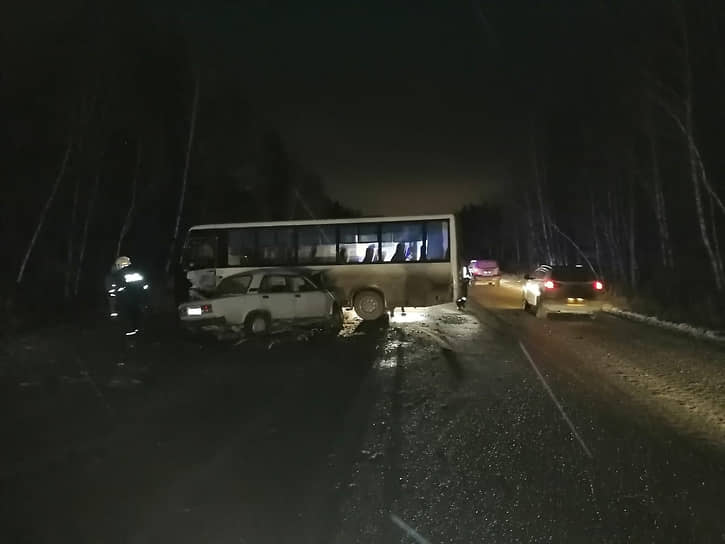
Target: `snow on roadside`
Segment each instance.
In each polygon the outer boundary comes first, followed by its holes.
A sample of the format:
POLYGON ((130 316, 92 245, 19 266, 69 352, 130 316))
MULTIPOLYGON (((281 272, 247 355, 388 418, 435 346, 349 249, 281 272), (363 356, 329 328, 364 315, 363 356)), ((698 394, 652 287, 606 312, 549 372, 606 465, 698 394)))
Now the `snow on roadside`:
POLYGON ((676 323, 662 320, 656 317, 637 313, 622 309, 610 304, 606 303, 602 306, 602 311, 618 317, 668 330, 683 333, 698 338, 707 339, 725 344, 725 331, 719 331, 697 327, 684 323, 676 323))

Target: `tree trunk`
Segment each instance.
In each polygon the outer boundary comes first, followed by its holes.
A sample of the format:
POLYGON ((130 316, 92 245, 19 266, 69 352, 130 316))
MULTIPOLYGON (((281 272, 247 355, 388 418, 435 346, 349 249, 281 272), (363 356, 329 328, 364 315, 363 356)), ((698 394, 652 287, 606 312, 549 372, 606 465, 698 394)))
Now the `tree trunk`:
POLYGON ((71 298, 72 290, 72 274, 74 251, 74 242, 76 226, 76 222, 80 184, 80 178, 77 178, 74 190, 72 204, 71 215, 68 236, 66 266, 64 288, 64 297, 67 302, 71 298))
POLYGON ((528 244, 528 268, 533 269, 535 264, 541 264, 534 261, 538 261, 538 253, 539 253, 534 236, 535 231, 532 208, 528 192, 525 191, 526 216, 528 229, 528 238, 527 236, 528 244))
POLYGON ((73 292, 74 296, 78 297, 81 276, 85 257, 89 228, 92 220, 92 216, 100 181, 100 165, 99 167, 99 171, 96 175, 89 199, 87 208, 87 212, 83 228, 83 231, 80 243, 78 260, 76 270, 73 292))
POLYGON ((629 196, 628 245, 629 275, 629 282, 630 286, 633 290, 636 288, 638 279, 638 270, 636 256, 636 226, 635 222, 636 218, 635 213, 635 201, 634 184, 632 180, 629 180, 629 196))
POLYGON ((552 263, 553 259, 551 248, 549 228, 546 220, 547 214, 544 203, 541 177, 540 164, 535 134, 532 127, 531 138, 531 158, 536 189, 537 200, 539 205, 539 210, 542 229, 542 233, 544 244, 545 256, 548 263, 552 263))
POLYGON ((136 161, 131 186, 131 192, 129 206, 123 223, 120 231, 115 254, 116 259, 120 256, 123 242, 131 227, 135 211, 136 200, 138 180, 140 170, 141 156, 140 142, 137 146, 136 161))
MULTIPOLYGON (((683 99, 684 113, 684 119, 682 125, 685 134, 688 147, 690 174, 697 215, 697 219, 702 241, 708 255, 713 272, 716 290, 721 293, 725 288, 725 278, 723 278, 723 266, 714 249, 708 231, 702 197, 700 184, 706 185, 706 177, 703 164, 695 142, 692 94, 692 76, 690 62, 689 39, 686 23, 683 17, 681 25, 683 44, 683 63, 684 95, 683 99)), ((711 191, 710 198, 717 198, 711 191)))
POLYGON ((564 239, 570 243, 575 250, 585 261, 592 272, 595 276, 599 276, 598 272, 594 267, 591 262, 586 255, 581 249, 574 241, 574 240, 565 233, 559 229, 559 228, 556 224, 552 222, 551 224, 551 228, 561 235, 564 239))
POLYGON ((166 273, 169 274, 176 249, 184 206, 190 161, 194 138, 197 115, 200 84, 200 77, 197 72, 195 83, 190 122, 182 181, 177 212, 174 229, 166 265, 166 273))
POLYGON ((601 269, 602 263, 600 242, 597 223, 596 212, 593 193, 594 192, 590 191, 590 197, 592 217, 592 237, 594 242, 595 248, 595 258, 597 262, 597 266, 601 269))
POLYGON ((16 278, 16 286, 22 282, 29 259, 44 224, 45 219, 54 199, 65 172, 69 159, 73 145, 73 141, 72 136, 69 136, 59 171, 56 177, 48 197, 38 219, 35 230, 27 248, 16 278))
POLYGON ((652 187, 655 214, 657 222, 658 228, 660 247, 660 255, 663 267, 671 270, 674 266, 673 254, 670 240, 665 198, 664 197, 663 187, 661 173, 659 165, 659 152, 656 135, 652 123, 651 115, 648 117, 645 130, 649 146, 649 152, 651 165, 652 187))
POLYGON ((609 215, 605 231, 609 245, 612 264, 612 268, 615 272, 617 278, 621 280, 625 280, 626 276, 621 249, 618 237, 618 221, 617 204, 610 191, 608 195, 609 211, 609 215))

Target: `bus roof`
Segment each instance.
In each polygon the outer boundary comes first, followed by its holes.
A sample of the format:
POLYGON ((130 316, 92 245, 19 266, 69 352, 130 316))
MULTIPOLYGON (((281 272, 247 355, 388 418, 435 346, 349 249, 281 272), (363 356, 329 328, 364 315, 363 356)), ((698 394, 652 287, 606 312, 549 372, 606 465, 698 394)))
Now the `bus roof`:
POLYGON ((432 215, 364 217, 356 218, 307 220, 303 220, 260 222, 236 223, 227 223, 196 225, 191 227, 189 231, 201 230, 224 229, 259 227, 288 226, 295 226, 335 224, 366 223, 408 221, 439 220, 445 219, 454 220, 453 214, 434 214, 432 215))

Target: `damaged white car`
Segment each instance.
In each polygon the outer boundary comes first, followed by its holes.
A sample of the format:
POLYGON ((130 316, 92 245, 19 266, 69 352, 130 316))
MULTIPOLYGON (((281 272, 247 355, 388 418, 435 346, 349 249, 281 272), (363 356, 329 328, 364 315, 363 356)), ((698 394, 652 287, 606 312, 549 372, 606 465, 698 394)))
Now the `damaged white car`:
POLYGON ((310 276, 299 270, 291 269, 263 269, 243 272, 224 278, 212 292, 199 294, 197 300, 181 304, 178 309, 182 326, 188 331, 194 333, 211 333, 221 338, 230 334, 265 335, 277 328, 288 326, 322 327, 336 331, 342 327, 343 318, 342 309, 330 292, 316 283, 310 276))

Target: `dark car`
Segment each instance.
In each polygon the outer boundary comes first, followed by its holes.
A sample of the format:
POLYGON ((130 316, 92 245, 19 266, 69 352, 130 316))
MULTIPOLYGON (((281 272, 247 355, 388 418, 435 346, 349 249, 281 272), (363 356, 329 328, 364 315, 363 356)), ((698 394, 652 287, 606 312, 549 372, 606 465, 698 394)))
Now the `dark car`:
POLYGON ((582 265, 566 266, 559 266, 541 265, 530 275, 525 276, 525 283, 523 287, 523 309, 535 312, 538 317, 544 318, 551 313, 583 314, 595 317, 601 308, 600 294, 604 291, 604 284, 590 269, 582 265))

